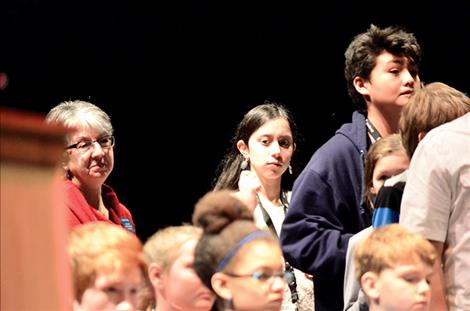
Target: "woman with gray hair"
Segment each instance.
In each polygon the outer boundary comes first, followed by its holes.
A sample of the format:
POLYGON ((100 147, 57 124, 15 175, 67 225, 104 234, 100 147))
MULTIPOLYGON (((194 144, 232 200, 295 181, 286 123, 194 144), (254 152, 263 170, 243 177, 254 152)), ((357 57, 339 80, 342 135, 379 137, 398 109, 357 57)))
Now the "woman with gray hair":
POLYGON ((124 205, 120 203, 114 190, 104 183, 113 169, 114 163, 114 149, 115 139, 113 135, 113 128, 109 116, 97 106, 85 101, 76 100, 63 102, 52 109, 46 117, 46 122, 52 124, 58 124, 71 129, 67 136, 67 145, 62 166, 65 172, 65 179, 64 183, 65 199, 71 227, 81 224, 94 221, 103 221, 118 224, 131 232, 135 232, 135 226, 130 212, 124 205))

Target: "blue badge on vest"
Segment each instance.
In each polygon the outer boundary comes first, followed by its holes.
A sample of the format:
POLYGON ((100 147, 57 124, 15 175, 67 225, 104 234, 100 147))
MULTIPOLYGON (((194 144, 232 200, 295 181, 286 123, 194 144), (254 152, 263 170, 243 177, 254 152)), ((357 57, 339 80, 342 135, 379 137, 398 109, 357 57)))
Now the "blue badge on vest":
POLYGON ((129 231, 133 233, 135 233, 135 229, 132 224, 128 218, 121 217, 120 219, 122 226, 128 230, 129 231))

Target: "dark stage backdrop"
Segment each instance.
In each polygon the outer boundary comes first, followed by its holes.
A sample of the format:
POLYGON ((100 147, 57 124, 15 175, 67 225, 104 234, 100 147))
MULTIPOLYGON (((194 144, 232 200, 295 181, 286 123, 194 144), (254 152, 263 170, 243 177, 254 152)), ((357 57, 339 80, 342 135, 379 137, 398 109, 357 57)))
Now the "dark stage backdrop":
POLYGON ((364 31, 373 23, 379 26, 402 25, 415 34, 423 48, 422 79, 426 82, 441 81, 468 93, 470 89, 470 10, 465 1, 427 1, 423 4, 390 1, 379 4, 375 1, 328 1, 321 6, 293 1, 182 1, 96 0, 66 1, 13 0, 0 2, 0 71, 9 74, 9 85, 0 94, 1 105, 45 114, 53 106, 65 99, 84 99, 96 104, 110 114, 116 131, 115 169, 108 181, 115 189, 120 199, 133 212, 139 236, 144 240, 159 228, 189 222, 194 204, 203 194, 210 190, 216 167, 228 147, 237 123, 246 111, 266 99, 281 102, 293 111, 304 140, 299 146, 296 162, 299 171, 315 150, 330 137, 341 123, 348 121, 354 108, 347 96, 343 74, 343 53, 353 36, 364 31))

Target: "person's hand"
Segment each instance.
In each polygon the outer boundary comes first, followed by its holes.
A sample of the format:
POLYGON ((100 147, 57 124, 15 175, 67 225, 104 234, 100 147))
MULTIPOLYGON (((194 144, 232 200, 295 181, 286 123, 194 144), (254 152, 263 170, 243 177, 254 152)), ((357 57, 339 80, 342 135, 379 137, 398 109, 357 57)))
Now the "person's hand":
POLYGON ((238 191, 233 193, 238 199, 244 203, 249 210, 253 213, 257 205, 257 201, 256 194, 252 192, 246 192, 248 191, 240 192, 242 191, 238 191))
POLYGON ((239 184, 238 182, 239 190, 236 195, 240 200, 246 204, 249 209, 253 212, 257 205, 257 196, 256 198, 257 193, 261 188, 261 183, 255 173, 248 170, 243 170, 240 175, 239 184))
POLYGON ((260 191, 262 186, 257 174, 249 170, 244 170, 242 171, 241 171, 239 180, 238 185, 240 193, 241 192, 252 192, 256 194, 259 190, 260 191))

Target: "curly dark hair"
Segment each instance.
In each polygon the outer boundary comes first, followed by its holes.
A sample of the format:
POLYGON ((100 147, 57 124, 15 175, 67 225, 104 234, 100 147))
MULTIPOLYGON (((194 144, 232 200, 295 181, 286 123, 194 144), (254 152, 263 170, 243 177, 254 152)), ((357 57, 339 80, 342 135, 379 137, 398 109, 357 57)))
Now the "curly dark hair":
POLYGON ((347 85, 348 93, 353 102, 358 105, 359 109, 365 112, 367 109, 362 95, 358 93, 353 84, 354 77, 361 77, 368 80, 371 72, 375 66, 377 57, 384 51, 386 51, 397 56, 409 58, 418 67, 421 60, 421 49, 414 35, 406 31, 403 27, 395 26, 391 26, 382 29, 372 24, 367 31, 354 37, 345 52, 345 63, 344 72, 347 85))

